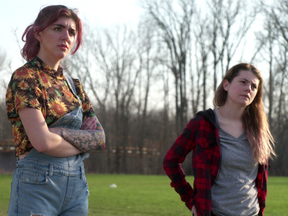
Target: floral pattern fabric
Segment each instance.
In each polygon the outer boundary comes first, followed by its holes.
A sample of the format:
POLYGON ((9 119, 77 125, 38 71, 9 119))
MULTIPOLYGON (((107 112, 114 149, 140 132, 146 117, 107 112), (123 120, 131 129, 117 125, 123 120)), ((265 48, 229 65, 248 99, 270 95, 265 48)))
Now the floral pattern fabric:
MULTIPOLYGON (((19 108, 34 108, 41 111, 48 126, 49 126, 66 114, 74 110, 81 105, 80 103, 70 90, 66 80, 63 74, 63 70, 60 66, 57 72, 47 65, 40 58, 36 57, 33 60, 29 61, 23 66, 19 68, 13 73, 6 92, 6 108, 8 117, 12 124, 13 136, 16 147, 16 156, 18 156, 33 148, 29 140, 19 116, 18 112, 19 108)), ((77 94, 81 101, 83 110, 83 121, 88 117, 96 116, 94 110, 87 95, 83 89, 82 85, 79 80, 73 79, 77 94)))

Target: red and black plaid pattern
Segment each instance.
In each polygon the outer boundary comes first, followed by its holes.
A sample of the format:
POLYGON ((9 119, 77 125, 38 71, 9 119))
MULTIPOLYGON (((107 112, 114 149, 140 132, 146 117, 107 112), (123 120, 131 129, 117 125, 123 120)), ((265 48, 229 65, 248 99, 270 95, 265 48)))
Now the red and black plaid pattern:
MULTIPOLYGON (((180 196, 182 200, 186 205, 190 210, 194 204, 199 216, 210 216, 212 211, 211 188, 217 176, 221 162, 221 158, 219 145, 220 141, 219 134, 213 110, 209 109, 209 110, 198 113, 195 118, 191 119, 182 133, 176 140, 167 153, 163 162, 163 167, 166 173, 171 180, 171 185, 180 196), (187 154, 191 151, 193 151, 192 158, 192 165, 194 176, 193 189, 191 186, 186 180, 184 171, 181 167, 181 163, 183 163, 187 154)), ((263 215, 267 191, 267 166, 259 165, 258 174, 256 180, 256 185, 258 189, 258 197, 260 208, 259 215, 263 215)))
POLYGON ((258 200, 260 208, 259 215, 260 216, 264 215, 264 210, 266 206, 267 189, 268 179, 268 161, 267 164, 263 165, 259 165, 258 172, 255 182, 256 182, 256 186, 258 190, 258 200))

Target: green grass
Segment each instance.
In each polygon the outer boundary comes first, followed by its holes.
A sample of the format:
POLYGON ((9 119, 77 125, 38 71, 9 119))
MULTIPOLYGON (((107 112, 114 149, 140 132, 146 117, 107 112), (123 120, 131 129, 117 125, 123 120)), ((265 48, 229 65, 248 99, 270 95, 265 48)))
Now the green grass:
MULTIPOLYGON (((115 215, 124 216, 129 215, 133 216, 156 215, 186 216, 191 215, 189 211, 180 200, 179 196, 169 184, 170 182, 167 176, 153 176, 131 175, 103 175, 99 176, 95 175, 89 175, 87 176, 90 189, 90 205, 89 209, 90 215, 105 215, 109 216, 115 215), (113 183, 117 184, 117 188, 109 188, 108 186, 113 183)), ((188 177, 189 182, 193 180, 193 177, 188 177)))
POLYGON ((12 175, 0 175, 0 216, 8 215, 7 214, 9 201, 10 193, 11 183, 12 179, 12 175))
POLYGON ((265 216, 269 215, 270 216, 288 216, 288 177, 269 177, 268 180, 268 194, 266 203, 265 216))
MULTIPOLYGON (((89 215, 110 216, 139 216, 150 215, 156 216, 161 215, 170 216, 191 216, 189 211, 180 199, 178 194, 169 185, 170 181, 167 176, 127 175, 96 175, 88 174, 87 178, 90 190, 89 203, 89 215), (117 184, 117 188, 110 188, 109 185, 113 184, 117 184)), ((288 191, 288 177, 269 177, 267 205, 265 212, 265 216, 283 216, 288 215, 287 195, 288 191)), ((11 175, 0 175, 0 216, 7 215, 7 210, 9 201, 10 185, 12 177, 11 175)), ((187 179, 189 182, 193 182, 193 177, 188 176, 187 179)))

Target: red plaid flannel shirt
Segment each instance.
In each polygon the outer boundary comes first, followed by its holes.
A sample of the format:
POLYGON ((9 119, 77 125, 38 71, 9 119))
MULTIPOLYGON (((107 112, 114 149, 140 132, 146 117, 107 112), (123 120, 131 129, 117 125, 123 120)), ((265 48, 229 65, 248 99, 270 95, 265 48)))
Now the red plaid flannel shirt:
MULTIPOLYGON (((163 162, 163 167, 166 173, 171 180, 171 185, 180 196, 182 201, 185 202, 187 207, 191 210, 194 204, 198 214, 198 216, 210 216, 212 211, 211 188, 217 176, 221 162, 221 158, 219 145, 220 141, 219 134, 213 110, 210 109, 203 112, 197 113, 196 117, 190 120, 183 132, 176 140, 167 153, 163 162), (185 160, 186 156, 191 151, 193 151, 192 158, 192 165, 194 176, 194 180, 193 189, 191 186, 185 179, 185 174, 180 165, 185 160)), ((260 209, 259 216, 262 216, 265 208, 265 203, 267 194, 268 164, 263 165, 259 165, 257 176, 255 180, 258 191, 258 198, 260 209)))

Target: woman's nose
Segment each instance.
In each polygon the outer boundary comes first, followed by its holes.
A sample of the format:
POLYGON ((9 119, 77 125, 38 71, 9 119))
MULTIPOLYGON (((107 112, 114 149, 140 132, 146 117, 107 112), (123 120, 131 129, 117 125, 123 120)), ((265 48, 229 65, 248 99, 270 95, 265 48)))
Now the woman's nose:
POLYGON ((67 31, 63 31, 62 40, 66 40, 65 41, 69 39, 69 32, 67 31))
POLYGON ((250 85, 247 85, 245 90, 249 92, 250 92, 252 88, 251 87, 250 85))

